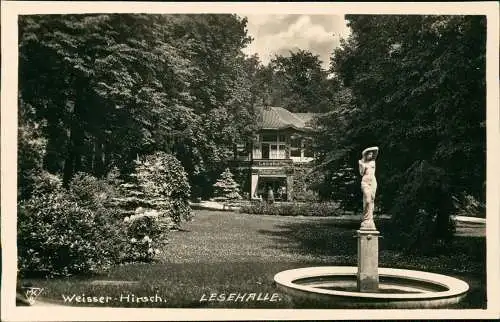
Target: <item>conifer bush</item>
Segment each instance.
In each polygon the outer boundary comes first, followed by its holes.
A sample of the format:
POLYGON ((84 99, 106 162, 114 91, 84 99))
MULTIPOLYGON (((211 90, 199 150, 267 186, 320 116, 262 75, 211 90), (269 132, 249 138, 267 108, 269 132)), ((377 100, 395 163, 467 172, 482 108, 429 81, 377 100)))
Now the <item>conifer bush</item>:
POLYGON ((216 198, 220 200, 238 200, 242 199, 239 189, 239 184, 234 180, 233 175, 229 169, 230 168, 226 168, 224 172, 220 176, 216 183, 213 185, 215 193, 216 198))
POLYGON ((162 218, 169 218, 172 220, 167 220, 172 226, 172 228, 179 228, 182 220, 189 221, 192 217, 191 209, 189 205, 190 187, 186 173, 180 162, 172 155, 162 152, 157 152, 152 154, 141 157, 136 160, 135 172, 131 174, 126 182, 120 184, 121 196, 113 200, 115 206, 119 207, 122 212, 122 219, 135 213, 138 208, 143 208, 147 210, 156 210, 162 218))

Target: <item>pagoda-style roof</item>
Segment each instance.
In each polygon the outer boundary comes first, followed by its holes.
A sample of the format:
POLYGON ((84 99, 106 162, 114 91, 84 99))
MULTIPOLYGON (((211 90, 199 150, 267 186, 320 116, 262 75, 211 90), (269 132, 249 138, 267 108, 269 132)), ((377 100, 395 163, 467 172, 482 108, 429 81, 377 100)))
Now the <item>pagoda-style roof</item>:
POLYGON ((313 129, 311 122, 316 113, 293 113, 281 107, 269 106, 265 107, 259 107, 255 109, 258 113, 258 124, 260 129, 265 130, 280 130, 290 128, 297 130, 305 130, 305 131, 313 129))

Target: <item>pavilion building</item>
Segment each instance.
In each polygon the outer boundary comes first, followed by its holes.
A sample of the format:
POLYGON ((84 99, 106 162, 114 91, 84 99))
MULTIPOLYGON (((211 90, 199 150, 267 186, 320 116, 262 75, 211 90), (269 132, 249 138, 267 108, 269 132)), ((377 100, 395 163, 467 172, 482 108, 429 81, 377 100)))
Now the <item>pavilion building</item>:
POLYGON ((290 201, 294 199, 294 186, 297 190, 298 174, 306 172, 314 158, 312 147, 313 118, 316 114, 310 113, 293 113, 281 107, 265 106, 256 109, 258 117, 257 122, 259 130, 249 146, 242 145, 238 146, 235 158, 238 170, 245 172, 249 177, 248 184, 242 186, 248 191, 242 191, 252 198, 266 197, 268 189, 273 189, 274 195, 277 200, 285 200, 290 201))

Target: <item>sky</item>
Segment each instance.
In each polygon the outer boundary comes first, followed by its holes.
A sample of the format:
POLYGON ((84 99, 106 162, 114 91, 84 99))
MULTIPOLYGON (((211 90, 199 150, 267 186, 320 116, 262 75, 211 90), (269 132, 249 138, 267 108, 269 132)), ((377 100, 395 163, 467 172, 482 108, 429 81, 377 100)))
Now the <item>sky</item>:
POLYGON ((308 50, 319 56, 323 63, 325 69, 329 67, 329 59, 334 48, 338 47, 340 43, 340 38, 347 38, 350 32, 342 15, 299 15, 295 14, 279 15, 245 15, 248 19, 247 27, 249 35, 255 40, 244 49, 245 54, 251 55, 257 52, 263 64, 267 65, 273 56, 277 54, 286 56, 291 51, 299 49, 308 50))

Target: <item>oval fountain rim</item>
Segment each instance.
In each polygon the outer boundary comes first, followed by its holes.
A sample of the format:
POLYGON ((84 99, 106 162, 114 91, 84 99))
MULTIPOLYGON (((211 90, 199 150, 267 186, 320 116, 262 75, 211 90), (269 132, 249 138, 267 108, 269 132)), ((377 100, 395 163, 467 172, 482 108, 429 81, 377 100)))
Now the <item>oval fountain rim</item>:
POLYGON ((295 284, 294 281, 305 278, 332 276, 353 275, 357 275, 357 267, 349 266, 320 266, 294 269, 283 271, 274 276, 275 282, 279 284, 290 288, 309 292, 336 296, 366 298, 389 299, 414 300, 420 300, 451 297, 460 295, 466 293, 469 289, 469 285, 465 282, 456 278, 444 275, 434 273, 412 270, 379 267, 379 276, 389 277, 393 277, 405 280, 419 281, 442 286, 449 290, 443 291, 403 294, 405 293, 376 293, 354 292, 334 290, 328 290, 305 285, 295 284))

